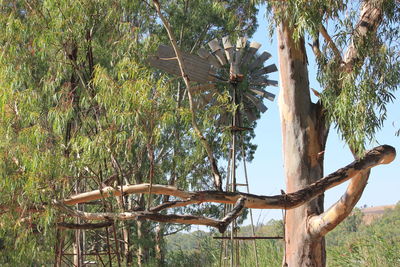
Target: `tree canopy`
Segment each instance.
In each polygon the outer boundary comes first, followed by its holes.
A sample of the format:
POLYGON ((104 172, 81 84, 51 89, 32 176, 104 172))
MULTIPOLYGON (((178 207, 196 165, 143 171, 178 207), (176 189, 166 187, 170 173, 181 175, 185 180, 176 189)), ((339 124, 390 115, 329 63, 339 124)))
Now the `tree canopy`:
MULTIPOLYGON (((5 251, 0 258, 0 263, 21 262, 32 264, 48 264, 54 260, 57 227, 64 223, 79 225, 95 217, 108 221, 112 212, 118 220, 124 217, 150 219, 150 222, 112 222, 124 233, 118 233, 128 264, 132 259, 132 251, 136 250, 139 262, 148 260, 162 251, 163 241, 160 237, 186 228, 169 222, 203 222, 224 231, 229 223, 247 207, 293 209, 320 195, 333 186, 363 174, 376 165, 392 161, 396 152, 391 146, 381 146, 365 153, 365 144, 373 138, 386 117, 386 104, 394 100, 393 93, 400 83, 399 32, 399 5, 397 1, 372 1, 360 6, 350 1, 324 1, 314 2, 299 0, 267 3, 272 29, 284 23, 293 30, 293 40, 300 43, 308 38, 316 56, 318 67, 318 79, 321 85, 317 106, 323 117, 321 129, 333 123, 359 158, 344 168, 316 181, 312 181, 300 190, 276 196, 258 196, 236 192, 215 191, 213 180, 217 174, 224 180, 227 174, 217 162, 227 162, 232 134, 215 122, 222 109, 233 111, 238 107, 229 104, 229 94, 222 90, 213 95, 221 104, 194 111, 190 83, 181 65, 182 77, 171 76, 149 66, 147 58, 154 54, 159 44, 172 44, 180 65, 179 52, 194 53, 213 39, 229 35, 234 40, 242 36, 251 37, 257 28, 257 1, 234 1, 190 0, 182 1, 46 0, 42 1, 0 0, 0 64, 0 229, 0 249, 5 251), (78 200, 86 191, 98 197, 88 206, 77 200, 75 208, 65 206, 73 194, 78 200), (232 212, 223 215, 223 207, 212 202, 236 205, 232 212), (175 207, 173 216, 164 209, 175 207), (129 237, 137 241, 129 245, 129 237)), ((251 160, 257 145, 251 142, 255 132, 249 130, 244 137, 243 155, 251 160)), ((97 246, 96 237, 87 235, 88 246, 97 246)))

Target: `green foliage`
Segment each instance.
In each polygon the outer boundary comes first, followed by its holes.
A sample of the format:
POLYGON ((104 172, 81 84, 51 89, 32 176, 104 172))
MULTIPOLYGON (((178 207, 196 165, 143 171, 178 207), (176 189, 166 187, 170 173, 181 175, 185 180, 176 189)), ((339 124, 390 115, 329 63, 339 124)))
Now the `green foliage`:
MULTIPOLYGON (((397 266, 400 260, 400 224, 400 206, 399 204, 392 210, 386 210, 382 217, 376 219, 370 224, 366 225, 363 220, 364 215, 360 209, 355 209, 351 215, 326 236, 327 256, 327 266, 397 266)), ((221 250, 221 242, 211 239, 211 236, 218 234, 199 231, 191 233, 181 233, 167 237, 167 258, 170 260, 171 266, 178 265, 182 262, 186 263, 182 266, 196 266, 202 262, 206 262, 206 266, 219 266, 219 262, 221 250)), ((258 258, 260 266, 281 266, 283 254, 283 244, 281 240, 258 240, 257 243, 258 258)), ((240 241, 240 266, 256 266, 254 249, 252 241, 240 241)), ((281 220, 271 220, 267 224, 257 226, 256 231, 258 236, 279 236, 283 235, 283 225, 281 220)), ((240 236, 251 236, 251 226, 240 227, 240 236)), ((228 265, 230 252, 228 248, 227 259, 228 265)))
MULTIPOLYGON (((166 256, 168 260, 168 266, 198 266, 205 263, 205 266, 220 266, 221 255, 226 265, 229 265, 230 259, 230 241, 227 242, 227 246, 226 257, 222 249, 223 241, 212 239, 213 236, 221 235, 214 232, 197 231, 190 233, 181 233, 173 235, 167 237, 167 252, 166 256)), ((283 252, 283 244, 281 240, 257 240, 257 253, 260 266, 280 266, 282 262, 283 252)), ((256 256, 254 249, 253 241, 239 241, 240 266, 256 266, 255 260, 256 256)), ((256 235, 261 236, 277 236, 282 235, 283 230, 281 221, 270 220, 267 224, 256 227, 256 235)), ((251 236, 251 226, 240 227, 238 236, 251 236)))
POLYGON ((400 261, 400 224, 400 205, 398 205, 392 210, 387 210, 381 218, 375 220, 369 225, 354 223, 354 218, 360 218, 360 213, 351 216, 343 222, 344 226, 340 225, 327 235, 328 249, 328 253, 327 262, 329 266, 397 266, 400 261), (355 229, 346 229, 346 225, 357 225, 357 231, 352 231, 355 229))
POLYGON ((167 243, 166 266, 214 266, 219 259, 219 247, 217 242, 213 241, 212 236, 206 232, 200 231, 196 231, 191 233, 180 233, 167 237, 167 243))
MULTIPOLYGON (((174 184, 182 189, 203 190, 212 185, 206 153, 191 128, 191 116, 183 87, 180 82, 148 67, 146 59, 160 42, 168 44, 167 36, 155 15, 155 11, 142 1, 85 0, 81 1, 14 1, 2 0, 0 4, 0 28, 5 29, 0 35, 0 163, 1 242, 2 250, 0 264, 23 262, 32 265, 47 264, 54 260, 55 231, 53 226, 59 219, 59 212, 48 205, 54 199, 62 199, 76 192, 97 189, 104 183, 113 186, 123 183, 131 184, 149 182, 151 171, 153 183, 174 184)), ((214 37, 233 32, 251 35, 257 26, 255 19, 256 9, 244 1, 231 1, 223 4, 212 1, 190 1, 190 5, 181 1, 170 1, 162 4, 175 30, 183 50, 196 49, 214 37)), ((130 250, 135 251, 139 245, 149 252, 149 257, 154 257, 154 223, 142 224, 143 237, 139 238, 137 224, 129 225, 133 242, 130 250)), ((218 110, 211 109, 198 114, 198 118, 215 148, 217 158, 224 157, 224 148, 220 146, 221 135, 212 124, 218 110)), ((151 199, 154 206, 166 199, 131 195, 124 197, 125 208, 143 210, 151 199)), ((198 207, 183 208, 176 211, 218 217, 221 212, 220 206, 205 205, 198 207)), ((115 198, 108 198, 101 206, 91 205, 84 209, 89 212, 123 210, 115 198)), ((87 247, 97 245, 96 236, 87 233, 87 247)), ((172 224, 162 228, 166 232, 180 229, 172 224)))
MULTIPOLYGON (((240 37, 244 35, 251 37, 258 26, 256 16, 258 10, 255 5, 244 0, 234 0, 222 1, 204 0, 182 1, 172 0, 174 1, 165 1, 161 2, 162 8, 168 16, 171 25, 175 35, 178 39, 180 47, 185 51, 196 51, 202 45, 215 38, 221 39, 223 36, 240 37)), ((165 35, 159 34, 163 43, 168 44, 169 42, 165 35)), ((157 33, 164 30, 160 24, 157 33)))
POLYGON ((321 24, 332 18, 336 19, 340 19, 342 12, 347 10, 349 3, 347 0, 341 1, 326 0, 322 1, 292 0, 288 1, 280 1, 273 2, 265 1, 268 13, 274 23, 270 25, 270 31, 272 31, 282 20, 294 29, 293 35, 295 40, 303 38, 305 33, 307 33, 314 37, 319 35, 319 28, 321 24))
POLYGON ((348 144, 360 154, 364 151, 365 143, 374 140, 375 133, 382 127, 387 115, 386 112, 386 104, 391 103, 394 99, 393 91, 396 91, 400 83, 400 77, 398 74, 400 70, 400 59, 396 47, 388 47, 384 40, 374 41, 370 40, 360 50, 363 55, 368 55, 363 65, 356 66, 353 72, 336 72, 341 67, 332 60, 321 66, 321 70, 319 73, 319 79, 324 87, 327 88, 322 95, 322 101, 326 110, 330 122, 334 122, 336 126, 348 144))
POLYGON ((382 20, 376 33, 372 32, 363 38, 356 37, 356 27, 358 27, 361 4, 349 1, 314 1, 292 0, 277 2, 267 2, 268 15, 275 24, 271 24, 271 33, 282 20, 292 27, 294 39, 300 42, 306 38, 318 46, 321 42, 320 55, 315 58, 318 68, 318 80, 323 91, 321 98, 322 103, 326 112, 328 125, 333 123, 342 137, 357 154, 361 155, 365 149, 365 145, 374 140, 375 133, 381 128, 386 117, 386 104, 391 102, 395 99, 393 93, 399 88, 400 80, 399 33, 399 3, 393 0, 383 1, 375 1, 374 5, 382 5, 382 20), (321 41, 319 30, 322 25, 326 27, 334 44, 340 52, 342 59, 338 59, 326 40, 321 41), (349 69, 344 68, 342 60, 344 60, 351 44, 355 46, 358 51, 354 66, 349 69))

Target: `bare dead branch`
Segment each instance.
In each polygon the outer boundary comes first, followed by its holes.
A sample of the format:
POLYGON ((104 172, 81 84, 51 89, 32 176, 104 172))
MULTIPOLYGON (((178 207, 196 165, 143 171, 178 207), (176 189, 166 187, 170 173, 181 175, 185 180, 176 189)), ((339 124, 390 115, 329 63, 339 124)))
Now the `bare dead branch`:
POLYGON ((319 47, 319 41, 318 37, 312 42, 314 43, 309 43, 309 45, 311 48, 315 56, 318 60, 322 58, 322 56, 323 56, 321 51, 319 47))
POLYGON ((235 205, 235 207, 222 219, 222 223, 223 221, 225 227, 222 232, 225 232, 226 229, 229 224, 238 217, 243 210, 245 206, 244 205, 246 199, 244 198, 246 197, 242 197, 240 198, 239 198, 235 205))
POLYGON ((196 121, 196 114, 194 106, 193 101, 190 82, 187 74, 185 70, 185 64, 181 53, 178 47, 176 39, 169 23, 162 14, 159 1, 153 0, 154 7, 166 30, 172 46, 176 55, 181 74, 187 89, 190 109, 192 116, 192 123, 194 131, 201 141, 206 151, 211 167, 214 178, 214 183, 217 190, 222 191, 222 179, 219 171, 217 165, 211 145, 208 142, 206 138, 201 131, 196 121))
POLYGON ((114 223, 111 221, 107 221, 109 222, 93 223, 86 223, 82 224, 72 223, 61 222, 57 223, 57 227, 60 229, 97 229, 111 226, 114 223))
MULTIPOLYGON (((63 203, 68 205, 72 205, 80 203, 90 202, 91 201, 109 197, 116 196, 120 196, 121 192, 124 194, 135 194, 148 193, 149 184, 145 183, 146 184, 130 185, 124 185, 121 191, 120 186, 114 187, 109 186, 101 189, 87 192, 76 195, 64 200, 63 203)), ((187 199, 191 197, 193 193, 186 192, 179 190, 175 187, 170 186, 153 184, 152 187, 152 193, 155 194, 169 195, 177 197, 183 199, 187 199)))
MULTIPOLYGON (((387 145, 383 145, 366 152, 363 158, 354 161, 348 165, 304 188, 295 192, 283 195, 267 196, 263 196, 239 192, 204 191, 192 192, 183 191, 171 186, 153 184, 152 189, 152 194, 158 194, 174 196, 187 201, 175 202, 170 204, 170 207, 184 206, 189 204, 207 202, 234 204, 242 197, 246 199, 244 205, 246 208, 269 209, 293 209, 313 199, 327 190, 363 173, 375 166, 382 164, 388 164, 395 158, 396 152, 394 148, 387 145)), ((120 194, 121 190, 125 194, 131 194, 148 193, 149 184, 141 184, 137 185, 124 185, 122 189, 109 187, 79 194, 64 200, 60 202, 67 205, 82 203, 120 194)), ((160 208, 167 208, 168 204, 160 208)))
POLYGON ((151 212, 158 212, 162 210, 171 208, 187 206, 187 205, 192 204, 200 203, 199 201, 189 200, 186 200, 182 201, 167 201, 157 206, 150 209, 151 212))
MULTIPOLYGON (((220 233, 225 233, 227 226, 243 211, 245 198, 240 198, 237 202, 234 209, 225 217, 221 220, 217 220, 200 216, 167 214, 167 215, 154 212, 143 211, 135 212, 122 212, 120 213, 104 212, 93 213, 75 210, 61 203, 54 202, 54 205, 61 210, 73 216, 89 220, 104 220, 108 221, 119 220, 148 220, 166 223, 173 223, 201 225, 210 226, 218 229, 220 233)), ((58 224, 62 227, 76 227, 68 229, 89 229, 87 228, 81 228, 86 226, 93 227, 96 225, 103 225, 101 224, 87 224, 83 225, 73 224, 64 224, 58 224)))

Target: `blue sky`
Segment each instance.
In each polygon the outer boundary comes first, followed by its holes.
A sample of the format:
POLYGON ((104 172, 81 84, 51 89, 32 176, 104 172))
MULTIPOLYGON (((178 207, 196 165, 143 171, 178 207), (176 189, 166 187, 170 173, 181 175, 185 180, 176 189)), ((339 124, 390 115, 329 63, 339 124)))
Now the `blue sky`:
MULTIPOLYGON (((254 141, 258 146, 253 162, 248 163, 249 184, 251 193, 263 195, 271 195, 280 194, 280 189, 285 189, 283 171, 280 121, 277 100, 273 102, 265 101, 269 109, 262 116, 255 131, 256 137, 254 141)), ((400 199, 399 159, 398 158, 388 165, 381 165, 373 168, 368 184, 363 195, 357 205, 359 207, 365 204, 369 206, 375 206, 393 204, 397 203, 400 199)), ((337 134, 336 130, 332 128, 329 136, 325 153, 325 175, 345 166, 353 161, 352 155, 347 147, 337 134)), ((372 148, 378 145, 387 144, 394 146, 397 150, 400 149, 400 137, 395 136, 396 130, 400 128, 400 124, 397 100, 396 103, 388 105, 388 117, 384 127, 376 136, 377 141, 367 147, 372 148)), ((272 54, 272 58, 267 61, 267 65, 274 63, 278 66, 276 34, 271 41, 268 32, 268 23, 264 15, 264 8, 260 8, 258 19, 260 25, 252 40, 262 43, 261 51, 265 50, 272 54)), ((282 210, 253 210, 255 222, 264 223, 271 219, 282 219, 282 210)), ((348 182, 329 190, 325 194, 325 209, 337 201, 345 191, 348 182)), ((308 50, 310 81, 311 87, 321 92, 320 86, 315 78, 317 69, 312 52, 308 50)), ((238 169, 238 183, 244 183, 244 178, 241 171, 242 167, 238 169)), ((279 95, 279 88, 270 87, 266 90, 279 95)), ((277 73, 270 76, 275 80, 280 80, 277 73)), ((239 191, 245 191, 245 188, 240 188, 239 191)), ((395 96, 400 97, 399 92, 395 96)), ((249 223, 248 219, 245 224, 249 223)))

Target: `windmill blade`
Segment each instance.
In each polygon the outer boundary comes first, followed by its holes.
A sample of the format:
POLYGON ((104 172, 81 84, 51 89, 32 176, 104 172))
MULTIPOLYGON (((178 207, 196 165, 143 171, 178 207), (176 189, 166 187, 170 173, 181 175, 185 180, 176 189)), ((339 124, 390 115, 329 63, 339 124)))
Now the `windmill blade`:
POLYGON ((264 62, 270 58, 271 58, 271 54, 269 54, 269 53, 265 51, 251 63, 248 68, 249 70, 250 71, 255 69, 260 66, 262 66, 264 62))
POLYGON ((191 89, 190 90, 193 95, 196 95, 201 92, 208 91, 213 91, 213 93, 216 89, 215 88, 215 84, 202 84, 195 86, 191 87, 191 89))
POLYGON ((222 67, 222 66, 216 57, 210 53, 204 48, 200 48, 197 53, 201 58, 206 60, 214 67, 218 69, 222 67))
POLYGON ((214 39, 208 43, 209 47, 210 47, 212 52, 216 57, 221 64, 222 65, 228 64, 227 63, 224 54, 220 45, 219 44, 218 39, 214 39))
POLYGON ((243 52, 243 48, 245 47, 247 40, 247 38, 243 37, 241 37, 237 40, 235 54, 233 63, 231 65, 231 69, 230 71, 231 77, 236 78, 240 73, 240 64, 242 57, 243 52))
POLYGON ((262 103, 263 102, 252 95, 247 93, 244 93, 244 96, 248 98, 263 114, 268 108, 262 103))
POLYGON ((229 63, 231 63, 233 62, 234 54, 234 47, 231 43, 229 39, 229 36, 226 36, 222 38, 222 42, 224 47, 226 57, 229 63))
POLYGON ((250 80, 250 84, 252 85, 269 86, 278 86, 278 82, 274 80, 270 80, 266 77, 265 76, 261 76, 253 80, 250 80))
POLYGON ((242 60, 242 65, 246 65, 251 59, 255 54, 261 46, 261 44, 253 41, 253 42, 250 43, 249 48, 249 49, 245 55, 242 60))
POLYGON ((247 40, 247 38, 245 37, 239 37, 236 44, 236 48, 237 50, 242 49, 246 46, 247 40))
POLYGON ((261 96, 271 101, 274 101, 275 97, 275 95, 266 91, 262 89, 256 88, 250 88, 249 90, 255 93, 256 94, 261 96))
POLYGON ((253 121, 257 120, 257 118, 255 114, 254 114, 252 110, 248 109, 245 109, 244 111, 247 118, 249 122, 250 123, 255 122, 253 121))
MULTIPOLYGON (((204 83, 215 79, 210 76, 211 66, 207 61, 195 55, 184 53, 182 53, 183 61, 185 62, 186 70, 189 80, 204 83)), ((174 51, 172 47, 163 45, 159 45, 157 52, 157 56, 149 57, 148 60, 150 65, 166 72, 177 76, 181 76, 181 71, 174 51)))
POLYGON ((235 55, 234 63, 239 66, 242 58, 243 52, 244 47, 246 46, 247 38, 243 37, 241 37, 237 39, 235 55))
POLYGON ((278 70, 275 64, 270 64, 272 65, 269 65, 254 72, 251 76, 254 77, 260 76, 266 74, 278 71, 278 70))

